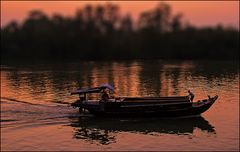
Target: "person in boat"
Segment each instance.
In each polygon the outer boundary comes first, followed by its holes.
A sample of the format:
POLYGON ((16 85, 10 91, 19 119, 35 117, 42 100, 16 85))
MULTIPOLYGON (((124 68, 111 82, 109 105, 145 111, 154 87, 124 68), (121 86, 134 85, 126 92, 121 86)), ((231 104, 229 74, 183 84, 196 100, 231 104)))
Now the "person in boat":
POLYGON ((194 95, 189 89, 188 91, 189 95, 188 96, 191 102, 192 100, 193 102, 194 96, 194 95))
POLYGON ((102 101, 106 101, 109 100, 110 97, 108 92, 106 88, 104 88, 103 90, 102 88, 101 95, 101 99, 102 101))
POLYGON ((82 103, 85 101, 86 101, 86 97, 84 96, 80 96, 79 98, 79 102, 82 103))

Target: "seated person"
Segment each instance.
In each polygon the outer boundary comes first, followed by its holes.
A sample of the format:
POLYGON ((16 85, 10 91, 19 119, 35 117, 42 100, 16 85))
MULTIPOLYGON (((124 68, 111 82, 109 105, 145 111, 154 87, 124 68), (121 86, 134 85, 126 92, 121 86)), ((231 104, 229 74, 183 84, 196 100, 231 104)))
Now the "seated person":
POLYGON ((105 101, 109 100, 110 97, 108 92, 106 88, 102 90, 101 93, 101 100, 105 101))

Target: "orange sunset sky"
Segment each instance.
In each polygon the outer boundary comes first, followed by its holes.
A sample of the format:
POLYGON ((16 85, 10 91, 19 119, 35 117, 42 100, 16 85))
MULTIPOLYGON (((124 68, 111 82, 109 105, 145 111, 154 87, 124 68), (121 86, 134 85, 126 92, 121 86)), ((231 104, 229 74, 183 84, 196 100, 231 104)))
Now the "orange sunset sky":
MULTIPOLYGON (((170 4, 172 8, 173 14, 180 12, 184 14, 184 21, 188 21, 192 24, 196 26, 213 26, 219 24, 226 26, 231 26, 239 28, 239 1, 229 1, 231 2, 223 1, 164 1, 169 4, 170 4)), ((20 22, 26 18, 29 11, 35 9, 41 10, 50 16, 54 13, 59 13, 65 16, 69 16, 74 15, 76 9, 84 6, 87 4, 93 4, 106 3, 106 1, 60 1, 25 1, 1 1, 1 26, 6 25, 9 21, 16 20, 20 22)), ((119 4, 122 14, 129 13, 136 19, 140 12, 154 8, 159 2, 157 1, 111 1, 111 3, 119 4)))

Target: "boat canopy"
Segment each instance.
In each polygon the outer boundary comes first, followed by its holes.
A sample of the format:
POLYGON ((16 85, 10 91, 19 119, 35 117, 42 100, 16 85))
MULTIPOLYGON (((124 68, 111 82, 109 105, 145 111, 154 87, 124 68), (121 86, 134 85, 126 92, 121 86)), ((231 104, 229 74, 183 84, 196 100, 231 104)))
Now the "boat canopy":
POLYGON ((99 87, 103 89, 104 88, 106 88, 113 92, 114 92, 114 87, 109 84, 103 84, 99 87))
POLYGON ((98 87, 88 88, 82 88, 75 91, 71 92, 71 95, 78 94, 94 93, 100 93, 102 89, 105 89, 106 88, 113 92, 114 92, 114 87, 109 84, 103 84, 98 87))

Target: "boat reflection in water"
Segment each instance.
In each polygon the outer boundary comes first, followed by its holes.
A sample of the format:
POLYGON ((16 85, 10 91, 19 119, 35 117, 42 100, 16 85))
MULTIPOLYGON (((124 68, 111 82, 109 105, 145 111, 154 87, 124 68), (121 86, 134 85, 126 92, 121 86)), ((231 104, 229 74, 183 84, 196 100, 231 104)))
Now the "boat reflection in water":
POLYGON ((121 132, 135 133, 139 134, 156 136, 159 135, 164 134, 187 135, 192 135, 195 129, 199 129, 200 131, 212 134, 216 134, 214 127, 206 120, 200 116, 199 117, 183 118, 172 118, 168 119, 162 118, 151 118, 117 119, 109 118, 87 117, 71 118, 71 125, 74 129, 74 138, 78 139, 82 139, 91 142, 97 142, 104 145, 115 143, 117 134, 121 132))

